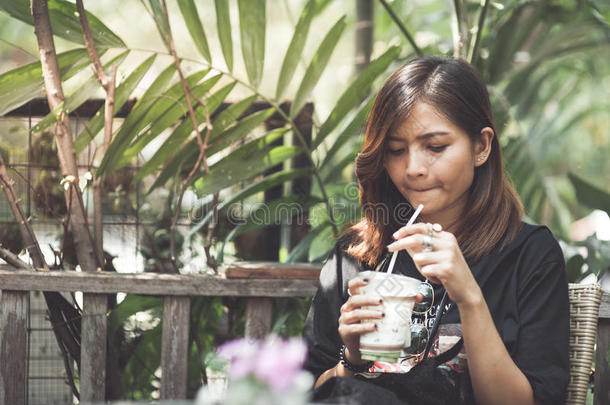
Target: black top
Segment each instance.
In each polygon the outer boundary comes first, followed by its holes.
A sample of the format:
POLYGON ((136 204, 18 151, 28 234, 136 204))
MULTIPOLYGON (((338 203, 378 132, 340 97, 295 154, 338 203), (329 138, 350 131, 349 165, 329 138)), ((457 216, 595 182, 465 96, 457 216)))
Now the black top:
MULTIPOLYGON (((468 263, 482 291, 497 329, 512 359, 528 379, 533 389, 534 396, 544 404, 564 403, 569 374, 569 313, 568 286, 563 255, 559 246, 547 227, 524 224, 516 237, 503 251, 493 251, 475 263, 468 263)), ((305 323, 303 334, 308 346, 308 357, 304 367, 317 378, 324 372, 338 364, 338 353, 342 342, 337 329, 341 306, 347 299, 347 282, 360 271, 371 270, 367 266, 348 255, 337 244, 321 271, 319 288, 315 296, 305 323), (341 269, 337 269, 337 255, 340 251, 342 256, 341 269)), ((450 303, 441 321, 440 340, 444 333, 461 335, 458 307, 450 303)), ((398 255, 394 271, 423 280, 407 252, 403 250, 398 255)), ((440 294, 435 294, 436 305, 440 300, 440 294)))

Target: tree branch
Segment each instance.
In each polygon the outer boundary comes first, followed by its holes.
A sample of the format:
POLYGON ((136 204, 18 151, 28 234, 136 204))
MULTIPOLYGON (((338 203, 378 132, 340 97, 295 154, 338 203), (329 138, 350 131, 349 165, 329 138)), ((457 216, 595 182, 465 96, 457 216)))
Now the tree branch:
MULTIPOLYGON (((38 44, 41 61, 41 66, 50 110, 55 110, 64 99, 61 80, 53 38, 47 4, 46 0, 32 0, 31 5, 36 37, 38 44)), ((75 194, 65 190, 66 203, 71 204, 74 210, 70 217, 70 222, 74 236, 75 248, 79 263, 84 271, 95 271, 102 266, 95 248, 89 241, 89 231, 86 221, 86 214, 84 206, 76 194, 80 194, 80 190, 75 186, 75 194)), ((59 115, 55 130, 59 161, 63 177, 73 176, 74 183, 78 185, 78 170, 73 139, 67 114, 62 111, 59 115)))
MULTIPOLYGON (((167 27, 167 37, 162 36, 165 41, 170 53, 173 58, 176 69, 178 73, 185 97, 188 108, 189 116, 195 132, 199 149, 199 154, 195 164, 181 184, 181 188, 170 230, 170 243, 171 261, 175 271, 179 272, 176 261, 175 246, 175 233, 178 220, 180 215, 182 202, 185 191, 190 184, 194 175, 198 172, 202 164, 206 173, 210 173, 205 152, 212 127, 209 111, 207 105, 204 100, 199 100, 205 110, 206 124, 206 134, 203 140, 201 134, 191 99, 191 92, 180 65, 180 61, 176 52, 168 16, 167 6, 165 0, 163 0, 162 4, 167 27)), ((208 257, 208 265, 212 265, 215 271, 217 265, 210 255, 208 257)), ((161 34, 163 33, 158 26, 161 34)))
POLYGON ((400 19, 395 13, 386 0, 380 0, 380 2, 395 23, 411 45, 419 57, 423 56, 423 52, 417 45, 414 40, 412 36, 407 29, 400 19))
MULTIPOLYGON (((102 157, 106 153, 112 138, 112 131, 115 101, 116 79, 117 66, 113 65, 111 69, 111 74, 107 75, 104 70, 93 40, 86 12, 82 0, 76 0, 77 9, 85 43, 98 80, 106 92, 105 105, 104 137, 102 149, 102 157)), ((102 178, 96 176, 93 186, 94 212, 94 230, 96 250, 98 255, 102 255, 103 249, 103 227, 102 204, 102 178)), ((103 264, 103 256, 97 259, 103 264)))
POLYGON ((14 182, 9 176, 3 157, 0 155, 0 182, 1 182, 12 212, 18 224, 20 232, 26 248, 32 259, 35 268, 48 270, 48 268, 36 237, 24 212, 19 203, 19 200, 16 194, 13 186, 14 182))
POLYGON ((30 265, 24 262, 15 254, 11 252, 11 251, 0 246, 0 258, 2 259, 10 265, 18 269, 34 270, 30 265))
POLYGON ((489 0, 485 0, 485 2, 479 16, 479 18, 476 35, 474 41, 474 42, 469 51, 468 61, 472 64, 474 64, 478 58, 478 49, 479 47, 483 29, 489 4, 489 0))

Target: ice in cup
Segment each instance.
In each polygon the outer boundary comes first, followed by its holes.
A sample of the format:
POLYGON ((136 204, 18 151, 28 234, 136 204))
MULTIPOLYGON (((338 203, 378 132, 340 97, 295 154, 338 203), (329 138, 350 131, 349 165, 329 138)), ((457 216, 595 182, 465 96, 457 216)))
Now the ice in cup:
MULTIPOLYGON (((419 287, 421 281, 417 279, 398 274, 372 271, 359 272, 359 278, 367 278, 371 281, 365 286, 360 288, 359 293, 384 299, 382 305, 386 316, 376 321, 378 329, 360 336, 360 352, 363 360, 394 362, 398 361, 402 350, 411 345, 411 317, 419 287)), ((375 307, 362 307, 377 310, 375 307)))

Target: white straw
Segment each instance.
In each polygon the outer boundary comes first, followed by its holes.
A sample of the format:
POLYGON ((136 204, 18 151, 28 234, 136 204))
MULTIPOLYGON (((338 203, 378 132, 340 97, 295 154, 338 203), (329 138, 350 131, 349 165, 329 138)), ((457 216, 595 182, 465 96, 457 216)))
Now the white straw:
MULTIPOLYGON (((423 204, 419 204, 416 210, 412 216, 409 220, 406 226, 412 225, 421 211, 424 207, 423 204)), ((398 252, 399 251, 395 251, 392 256, 391 259, 387 273, 389 274, 392 273, 396 260, 398 252)))

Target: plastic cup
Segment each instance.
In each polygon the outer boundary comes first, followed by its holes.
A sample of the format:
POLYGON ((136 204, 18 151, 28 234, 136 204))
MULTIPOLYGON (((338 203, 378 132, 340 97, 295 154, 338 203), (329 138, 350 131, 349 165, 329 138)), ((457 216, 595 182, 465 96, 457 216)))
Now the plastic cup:
MULTIPOLYGON (((362 359, 376 361, 397 362, 403 349, 411 345, 411 333, 410 329, 412 312, 414 307, 416 297, 421 280, 399 274, 371 271, 359 272, 359 278, 367 278, 371 281, 365 286, 360 288, 360 294, 381 298, 385 316, 377 321, 378 329, 360 336, 360 351, 362 359)), ((379 309, 374 307, 362 307, 372 309, 379 309)))

